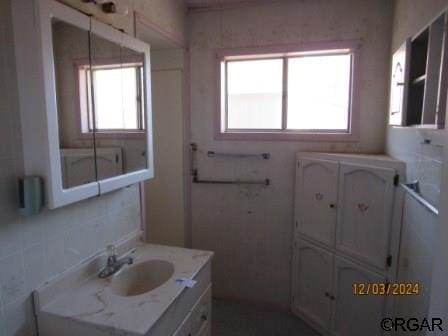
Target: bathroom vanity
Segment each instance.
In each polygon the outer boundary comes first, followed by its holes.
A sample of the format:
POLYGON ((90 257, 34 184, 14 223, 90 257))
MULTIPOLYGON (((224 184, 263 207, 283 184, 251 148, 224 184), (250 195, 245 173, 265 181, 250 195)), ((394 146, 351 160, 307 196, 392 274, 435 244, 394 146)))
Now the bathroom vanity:
POLYGON ((119 248, 120 254, 133 258, 133 265, 126 266, 110 277, 102 279, 97 276, 104 263, 104 256, 94 258, 44 285, 33 293, 40 336, 77 336, 82 335, 97 336, 122 335, 169 336, 201 336, 210 335, 211 307, 211 283, 210 279, 212 252, 140 243, 136 238, 125 243, 119 248))

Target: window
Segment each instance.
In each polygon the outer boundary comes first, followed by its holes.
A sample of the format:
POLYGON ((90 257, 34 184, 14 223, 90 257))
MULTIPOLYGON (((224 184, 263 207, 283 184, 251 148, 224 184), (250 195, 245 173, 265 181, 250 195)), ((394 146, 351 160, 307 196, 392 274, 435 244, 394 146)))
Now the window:
POLYGON ((80 101, 81 133, 89 133, 95 131, 101 133, 143 133, 145 123, 143 109, 144 105, 143 96, 143 65, 139 63, 131 63, 123 64, 118 64, 96 65, 91 67, 86 65, 78 67, 80 101), (93 112, 92 95, 94 98, 94 105, 95 115, 93 112))
POLYGON ((218 55, 220 80, 219 98, 220 102, 219 115, 217 122, 217 137, 225 139, 293 139, 316 140, 323 139, 347 141, 355 141, 357 137, 357 113, 355 83, 358 44, 353 42, 330 43, 315 49, 298 50, 293 48, 271 48, 271 53, 264 50, 237 50, 223 51, 218 55))

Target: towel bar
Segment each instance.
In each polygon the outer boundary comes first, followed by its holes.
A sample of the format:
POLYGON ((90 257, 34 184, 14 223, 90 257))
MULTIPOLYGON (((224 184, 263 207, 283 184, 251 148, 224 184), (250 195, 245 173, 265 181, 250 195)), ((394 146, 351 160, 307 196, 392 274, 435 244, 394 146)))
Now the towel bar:
POLYGON ((439 215, 439 210, 422 196, 420 193, 419 181, 415 181, 415 182, 404 184, 406 183, 401 184, 402 188, 413 198, 431 212, 436 215, 439 215))
POLYGON ((270 160, 270 154, 268 153, 255 154, 243 153, 228 153, 220 152, 208 151, 207 154, 208 157, 223 157, 242 158, 258 158, 266 160, 270 160))
POLYGON ((269 179, 259 180, 238 180, 240 179, 234 180, 202 180, 196 177, 193 178, 193 183, 206 184, 218 184, 237 185, 241 185, 245 184, 254 185, 263 185, 268 186, 270 185, 270 181, 269 179))

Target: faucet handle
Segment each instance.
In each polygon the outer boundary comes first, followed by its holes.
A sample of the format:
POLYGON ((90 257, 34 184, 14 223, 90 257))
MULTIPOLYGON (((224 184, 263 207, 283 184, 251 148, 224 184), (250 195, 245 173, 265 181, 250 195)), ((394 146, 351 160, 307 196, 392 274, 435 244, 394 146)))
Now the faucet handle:
POLYGON ((109 245, 107 245, 107 252, 109 256, 116 255, 117 251, 116 253, 117 250, 115 246, 116 245, 111 244, 109 245))
POLYGON ((110 244, 112 245, 108 245, 106 249, 107 249, 108 262, 115 262, 116 260, 117 254, 117 250, 115 246, 115 245, 110 244))

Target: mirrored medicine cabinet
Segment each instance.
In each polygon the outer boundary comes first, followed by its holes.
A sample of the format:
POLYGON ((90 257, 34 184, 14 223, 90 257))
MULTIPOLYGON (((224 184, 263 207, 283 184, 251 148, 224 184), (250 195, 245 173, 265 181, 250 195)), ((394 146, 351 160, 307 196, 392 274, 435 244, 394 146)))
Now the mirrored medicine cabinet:
POLYGON ((16 37, 16 52, 22 53, 21 61, 28 70, 32 70, 32 83, 24 84, 19 76, 20 100, 34 101, 34 107, 21 108, 25 169, 27 173, 43 175, 45 182, 47 208, 55 208, 117 189, 153 177, 152 122, 150 84, 150 58, 148 45, 94 19, 55 1, 49 0, 38 0, 37 9, 16 15, 17 24, 36 15, 36 26, 24 25, 30 29, 27 34, 34 34, 37 40, 35 60, 25 54, 27 47, 16 37), (32 152, 39 151, 42 155, 37 155, 32 152), (38 132, 39 126, 44 127, 38 132))

